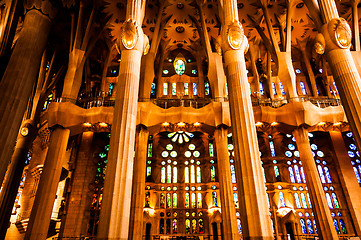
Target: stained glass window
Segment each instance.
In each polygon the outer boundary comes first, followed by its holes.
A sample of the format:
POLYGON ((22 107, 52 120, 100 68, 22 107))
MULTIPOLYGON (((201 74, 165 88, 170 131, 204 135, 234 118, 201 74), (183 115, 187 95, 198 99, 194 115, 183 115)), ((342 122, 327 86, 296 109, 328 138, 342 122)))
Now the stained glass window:
POLYGON ((188 83, 184 83, 184 95, 187 96, 189 95, 189 84, 188 83))
POLYGON ((196 219, 192 219, 192 233, 197 233, 197 220, 196 219))
POLYGON ((340 208, 339 203, 337 197, 335 193, 331 193, 332 198, 334 203, 335 208, 340 208))
POLYGON ((204 233, 204 223, 203 219, 199 219, 198 221, 199 225, 199 232, 200 234, 204 233))
POLYGON ((272 84, 273 95, 276 95, 278 93, 276 91, 275 84, 273 81, 272 84))
POLYGON ((236 180, 235 169, 234 165, 230 165, 231 171, 231 173, 232 183, 236 183, 236 180))
POLYGON ((261 95, 265 95, 264 94, 263 84, 261 82, 259 83, 260 93, 261 95))
POLYGON ((172 83, 172 94, 174 97, 177 93, 177 90, 176 83, 172 83))
POLYGON ((174 63, 175 72, 179 75, 183 75, 185 71, 185 62, 181 59, 176 59, 174 63))
POLYGON ((173 219, 172 227, 172 231, 173 233, 177 233, 178 226, 177 225, 177 219, 173 219))
POLYGON ((276 156, 274 145, 273 141, 271 141, 269 142, 271 151, 271 156, 274 157, 276 156))
POLYGON ((358 171, 356 167, 353 167, 356 177, 359 183, 361 183, 361 179, 358 171))
POLYGON ((151 166, 147 166, 146 177, 150 177, 151 175, 151 166))
POLYGON ((315 219, 313 219, 313 224, 315 231, 316 235, 317 233, 317 227, 315 219))
POLYGON ((190 194, 189 193, 185 193, 185 208, 189 208, 190 204, 190 194))
POLYGON ((196 96, 197 94, 197 83, 193 83, 193 95, 196 96))
POLYGON ((301 218, 300 221, 301 226, 302 230, 303 235, 304 234, 307 234, 307 231, 304 219, 301 218))
POLYGON ((151 142, 150 144, 149 142, 148 147, 148 157, 152 157, 153 153, 152 148, 153 147, 151 142))
POLYGON ((324 167, 324 170, 326 177, 328 183, 332 183, 332 181, 328 167, 324 167))
POLYGON ((317 167, 320 177, 322 183, 326 183, 326 181, 323 171, 322 167, 319 165, 317 167))
POLYGON ((297 182, 298 183, 302 183, 301 176, 300 175, 299 168, 296 164, 294 167, 294 168, 296 176, 297 182))
POLYGON ((217 193, 216 192, 212 192, 212 202, 214 207, 218 207, 217 198, 217 193))
POLYGON ((279 171, 278 166, 274 166, 274 170, 276 179, 277 181, 281 181, 280 176, 280 175, 279 171))
POLYGON ((166 95, 164 96, 168 95, 168 83, 163 83, 163 95, 166 95))
POLYGON ((282 95, 285 95, 285 92, 282 82, 279 82, 279 84, 282 95))
POLYGON ((212 165, 211 168, 211 182, 215 182, 215 166, 212 165))
POLYGON ((333 206, 331 198, 329 193, 326 193, 326 198, 328 205, 330 209, 333 209, 333 206))
POLYGON ((153 81, 151 88, 151 96, 156 96, 156 85, 153 81))
POLYGON ((341 232, 339 228, 338 223, 336 219, 333 219, 334 226, 336 230, 337 234, 341 234, 341 232))
POLYGON ((307 209, 307 205, 306 198, 304 193, 301 193, 300 195, 301 197, 303 208, 307 209))
POLYGON ((162 193, 160 195, 160 208, 165 208, 165 195, 166 194, 162 193))
POLYGON ((238 195, 237 193, 232 194, 234 195, 234 198, 235 208, 239 208, 239 204, 238 195))
POLYGON ((283 192, 279 192, 280 201, 281 207, 285 207, 286 206, 283 192))
POLYGON ((172 177, 171 167, 169 164, 167 167, 167 183, 171 183, 172 177))
POLYGON ((197 208, 202 208, 202 194, 201 193, 197 193, 197 208))
POLYGON ((192 208, 196 208, 196 194, 195 193, 191 193, 191 204, 192 208))
POLYGON ((292 167, 288 167, 288 169, 290 177, 291 183, 295 183, 295 179, 293 169, 292 167))
POLYGON ((305 184, 306 182, 306 177, 305 176, 303 167, 300 167, 302 179, 305 184))
POLYGON ((210 87, 208 82, 206 82, 205 85, 205 95, 207 95, 207 97, 210 93, 210 87))
POLYGON ((190 168, 191 174, 190 173, 191 177, 190 180, 191 178, 191 183, 195 183, 195 168, 193 164, 190 168))
POLYGON ((197 167, 197 183, 201 183, 201 168, 199 167, 197 167))
POLYGON ((186 219, 185 222, 186 234, 189 234, 190 232, 190 219, 186 219))
POLYGON ((214 148, 213 143, 209 143, 209 153, 210 157, 214 157, 214 148))
POLYGON ((172 204, 170 203, 172 203, 171 194, 169 193, 167 193, 166 198, 166 208, 171 208, 172 204))
POLYGON ((177 167, 173 167, 173 183, 177 183, 177 167))
POLYGON ((294 193, 294 194, 296 205, 297 208, 301 208, 300 200, 299 197, 298 193, 294 193))
POLYGON ((241 220, 239 219, 237 219, 238 233, 241 234, 242 233, 241 224, 241 220))
MULTIPOLYGON (((307 195, 308 203, 310 207, 311 209, 312 207, 311 200, 309 194, 310 193, 305 194, 307 195)), ((317 231, 317 230, 316 229, 316 231, 317 231)))
POLYGON ((341 220, 340 218, 340 222, 339 220, 341 228, 343 234, 347 234, 347 231, 345 223, 342 218, 341 220))
POLYGON ((171 225, 170 220, 171 219, 167 219, 166 222, 166 234, 170 234, 171 225))
POLYGON ((177 208, 177 193, 173 193, 173 208, 177 208))
POLYGON ((303 82, 300 82, 300 84, 303 96, 304 95, 308 94, 307 93, 305 85, 303 82))
POLYGON ((165 167, 162 167, 161 170, 161 183, 165 183, 166 177, 166 171, 165 167))
POLYGON ((189 183, 189 167, 185 167, 185 183, 189 183))
POLYGON ((162 234, 164 234, 164 219, 160 219, 159 229, 159 233, 162 234))
POLYGON ((307 225, 309 234, 314 234, 313 227, 312 223, 310 219, 307 219, 307 225))

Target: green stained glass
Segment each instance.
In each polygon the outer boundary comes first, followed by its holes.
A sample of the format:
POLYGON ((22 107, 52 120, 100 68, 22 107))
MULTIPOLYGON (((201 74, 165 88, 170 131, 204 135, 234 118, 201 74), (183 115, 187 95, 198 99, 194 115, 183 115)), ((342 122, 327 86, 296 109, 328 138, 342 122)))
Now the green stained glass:
POLYGON ((213 143, 209 143, 209 151, 210 157, 214 157, 214 152, 213 143))
POLYGON ((167 144, 166 149, 170 151, 171 150, 173 149, 173 145, 171 144, 167 144))
POLYGON ((212 192, 212 202, 214 207, 218 207, 217 198, 217 193, 216 192, 212 192))
POLYGON ((177 83, 172 83, 172 95, 175 96, 177 92, 175 91, 177 91, 176 84, 177 83))
POLYGON ((166 208, 171 208, 171 204, 172 202, 171 198, 171 194, 169 193, 167 193, 166 202, 166 208))
POLYGON ((148 146, 148 157, 152 157, 152 152, 153 154, 152 149, 152 143, 149 143, 148 146))
POLYGON ((189 94, 189 88, 188 83, 184 83, 184 95, 188 96, 189 94))
POLYGON ((196 195, 197 194, 193 193, 191 195, 191 204, 192 208, 196 208, 196 195))
POLYGON ((234 193, 234 198, 235 208, 239 208, 238 194, 236 193, 234 193))
POLYGON ((215 166, 211 166, 211 182, 215 182, 215 173, 216 175, 215 170, 215 166))
POLYGON ((201 193, 197 193, 197 208, 202 208, 202 194, 201 193))
POLYGON ((234 147, 233 148, 233 144, 228 144, 228 150, 232 151, 234 147))
POLYGON ((173 193, 173 208, 177 208, 177 193, 173 193))
POLYGON ((194 151, 193 154, 194 157, 199 157, 200 155, 199 151, 194 151))
POLYGON ((175 72, 179 75, 183 75, 185 71, 185 62, 181 59, 177 59, 174 63, 175 72))
POLYGON ((146 175, 147 177, 151 176, 151 167, 149 166, 148 165, 146 175))
POLYGON ((102 153, 99 153, 99 157, 102 158, 104 158, 108 155, 104 152, 100 152, 102 153))
POLYGON ((185 193, 185 208, 189 208, 190 200, 190 194, 189 193, 185 193))

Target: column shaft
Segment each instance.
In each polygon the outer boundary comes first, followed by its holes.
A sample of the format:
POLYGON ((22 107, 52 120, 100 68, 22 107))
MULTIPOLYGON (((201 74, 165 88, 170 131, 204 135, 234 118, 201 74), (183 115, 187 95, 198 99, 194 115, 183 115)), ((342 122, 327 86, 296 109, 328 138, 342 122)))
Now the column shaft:
POLYGON ((136 141, 136 151, 134 164, 133 177, 133 182, 131 210, 130 231, 129 239, 138 240, 142 240, 143 234, 143 213, 145 197, 145 189, 146 173, 145 175, 147 156, 147 149, 149 133, 146 129, 141 128, 137 134, 136 141))
POLYGON ((360 186, 355 176, 351 162, 349 158, 347 149, 344 143, 341 132, 335 131, 331 131, 330 134, 336 156, 335 161, 340 181, 351 216, 356 236, 361 236, 361 205, 360 198, 361 200, 360 186))
POLYGON ((12 154, 19 128, 27 106, 29 98, 33 89, 33 86, 36 81, 43 52, 47 43, 47 39, 50 28, 51 22, 49 18, 36 9, 32 9, 25 15, 24 24, 3 77, 0 83, 0 132, 1 130, 0 144, 2 147, 0 151, 0 183, 2 182, 6 169, 12 154))
POLYGON ((137 105, 139 86, 140 65, 142 53, 137 50, 123 50, 121 58, 119 79, 118 83, 111 135, 110 146, 104 189, 104 195, 100 219, 98 234, 98 239, 128 239, 131 199, 134 156, 134 147, 136 127, 137 105))
POLYGON ((70 132, 70 129, 56 128, 51 135, 50 143, 47 155, 45 161, 43 171, 41 175, 37 192, 35 198, 29 221, 29 223, 24 240, 46 240, 51 216, 58 185, 62 169, 62 165, 65 154, 70 132))
POLYGON ((229 89, 232 129, 234 138, 236 175, 238 180, 237 184, 239 192, 239 199, 240 205, 242 226, 244 239, 273 239, 273 236, 264 182, 261 167, 255 123, 251 101, 248 88, 246 68, 243 50, 227 50, 224 55, 229 89))
POLYGON ((317 224, 318 232, 320 239, 329 240, 338 238, 326 199, 322 184, 319 176, 308 138, 308 131, 302 127, 294 130, 294 136, 296 140, 297 146, 300 153, 300 158, 304 167, 304 171, 306 176, 308 190, 312 204, 313 210, 317 224))
POLYGON ((224 240, 232 240, 239 239, 235 206, 234 201, 233 191, 232 184, 230 166, 230 162, 228 149, 228 145, 227 130, 222 128, 216 129, 214 134, 215 138, 217 154, 218 169, 219 173, 220 193, 221 201, 222 217, 224 236, 224 240))

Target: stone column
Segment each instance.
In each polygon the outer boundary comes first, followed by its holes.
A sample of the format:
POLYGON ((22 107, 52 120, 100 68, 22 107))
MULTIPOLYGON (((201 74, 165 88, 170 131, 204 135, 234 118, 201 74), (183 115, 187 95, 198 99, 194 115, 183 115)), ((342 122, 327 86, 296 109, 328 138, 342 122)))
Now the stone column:
POLYGON ((58 185, 62 169, 62 164, 65 154, 70 132, 70 130, 59 127, 52 132, 48 152, 45 161, 43 171, 41 175, 38 188, 31 213, 27 230, 25 236, 24 240, 46 240, 51 216, 58 185))
POLYGON ((10 166, 7 172, 7 176, 4 182, 2 190, 0 193, 0 239, 4 239, 7 231, 10 219, 13 206, 18 192, 19 186, 25 165, 25 160, 27 156, 29 148, 31 144, 35 137, 36 130, 33 125, 33 121, 29 120, 22 125, 19 135, 18 133, 17 143, 11 160, 10 166))
POLYGON ((361 200, 360 186, 358 182, 354 173, 352 165, 350 159, 348 155, 348 151, 344 143, 341 132, 335 131, 331 131, 330 134, 333 146, 337 158, 334 158, 337 169, 338 174, 343 191, 351 216, 356 236, 361 236, 361 205, 360 198, 361 200))
POLYGON ((232 184, 230 166, 230 161, 229 157, 228 146, 227 129, 221 126, 216 129, 214 133, 216 146, 218 167, 219 172, 220 194, 221 199, 222 219, 224 236, 224 240, 232 240, 239 239, 238 229, 237 222, 234 200, 232 184))
POLYGON ((47 1, 39 1, 43 5, 30 4, 28 11, 25 16, 23 27, 13 51, 7 67, 0 83, 0 129, 1 133, 0 142, 1 147, 0 154, 0 184, 2 181, 13 151, 16 139, 28 102, 30 96, 37 78, 38 73, 43 52, 47 42, 48 34, 50 30, 51 22, 49 15, 53 17, 53 13, 49 13, 52 8, 51 4, 47 1))
POLYGON ((244 52, 247 45, 247 38, 244 36, 242 27, 238 20, 237 1, 224 1, 224 24, 222 27, 222 50, 224 54, 225 70, 227 77, 229 90, 231 119, 235 150, 235 161, 236 175, 238 180, 237 184, 239 191, 239 198, 241 218, 243 230, 243 237, 247 240, 256 239, 260 240, 273 239, 273 236, 264 182, 259 153, 255 123, 251 101, 248 88, 248 81, 245 62, 244 52))
POLYGON ((136 138, 136 151, 133 172, 133 185, 131 203, 131 207, 130 230, 129 239, 138 240, 142 240, 143 236, 143 213, 145 197, 146 166, 147 156, 147 151, 149 132, 145 129, 143 127, 139 127, 136 138))
MULTIPOLYGON (((325 54, 331 70, 335 82, 339 91, 339 93, 347 118, 348 119, 355 137, 356 142, 359 148, 361 145, 361 114, 360 116, 361 108, 361 79, 349 49, 351 42, 352 34, 347 22, 339 17, 334 0, 318 0, 323 22, 324 24, 321 29, 323 36, 323 44, 325 47, 325 54), (337 39, 336 29, 337 29, 341 39, 337 39)), ((317 43, 322 45, 322 41, 317 43)))
POLYGON ((139 87, 141 56, 142 58, 144 35, 141 29, 142 0, 128 0, 127 7, 127 20, 122 27, 123 32, 121 42, 121 58, 114 113, 113 118, 113 123, 111 132, 110 147, 108 158, 107 171, 104 186, 104 196, 100 216, 100 220, 97 239, 128 239, 130 217, 132 182, 133 177, 134 147, 136 128, 137 106, 139 87))
POLYGON ((315 219, 317 223, 318 232, 320 239, 338 239, 338 238, 333 222, 322 185, 312 153, 308 137, 308 131, 302 127, 300 127, 293 132, 294 137, 295 137, 298 149, 300 153, 300 159, 304 167, 304 170, 307 181, 308 192, 309 192, 314 214, 315 214, 315 219))

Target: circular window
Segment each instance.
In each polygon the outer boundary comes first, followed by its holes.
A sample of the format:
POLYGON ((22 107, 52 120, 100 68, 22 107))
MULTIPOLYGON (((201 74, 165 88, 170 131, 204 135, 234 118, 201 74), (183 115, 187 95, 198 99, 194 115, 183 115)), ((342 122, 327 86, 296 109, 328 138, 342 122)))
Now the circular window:
POLYGON ((348 153, 349 157, 354 158, 352 157, 356 157, 355 156, 354 152, 350 151, 348 151, 348 153))
POLYGON ((299 151, 295 151, 294 153, 295 157, 300 157, 299 151))
POLYGON ((195 150, 196 146, 194 144, 190 144, 188 148, 190 149, 188 150, 195 150))
POLYGON ((178 75, 183 75, 185 71, 185 62, 181 59, 177 59, 174 63, 174 67, 175 71, 178 75))
POLYGON ((324 157, 324 153, 321 151, 317 151, 317 156, 320 157, 324 157))
POLYGON ((353 136, 352 132, 348 132, 347 134, 346 132, 346 136, 350 138, 353 136))
POLYGON ((317 150, 318 148, 316 144, 311 144, 311 149, 313 150, 317 150))
POLYGON ((291 144, 289 144, 288 147, 290 150, 295 150, 295 145, 291 144))
POLYGON ((177 152, 176 151, 172 151, 170 154, 172 158, 173 156, 173 158, 177 157, 177 152))
POLYGON ((228 144, 228 150, 232 151, 234 149, 233 144, 228 144))
POLYGON ((290 151, 286 151, 285 154, 287 157, 292 157, 292 152, 290 151))
POLYGON ((189 158, 191 156, 191 152, 190 151, 186 151, 184 155, 185 155, 185 157, 189 158))
POLYGON ((163 155, 161 156, 165 158, 168 157, 169 153, 167 151, 163 151, 161 155, 163 155))
POLYGON ((194 151, 193 154, 194 157, 199 157, 200 155, 199 151, 194 151))
POLYGON ((167 150, 172 150, 173 149, 173 145, 171 144, 167 144, 166 147, 167 150))

